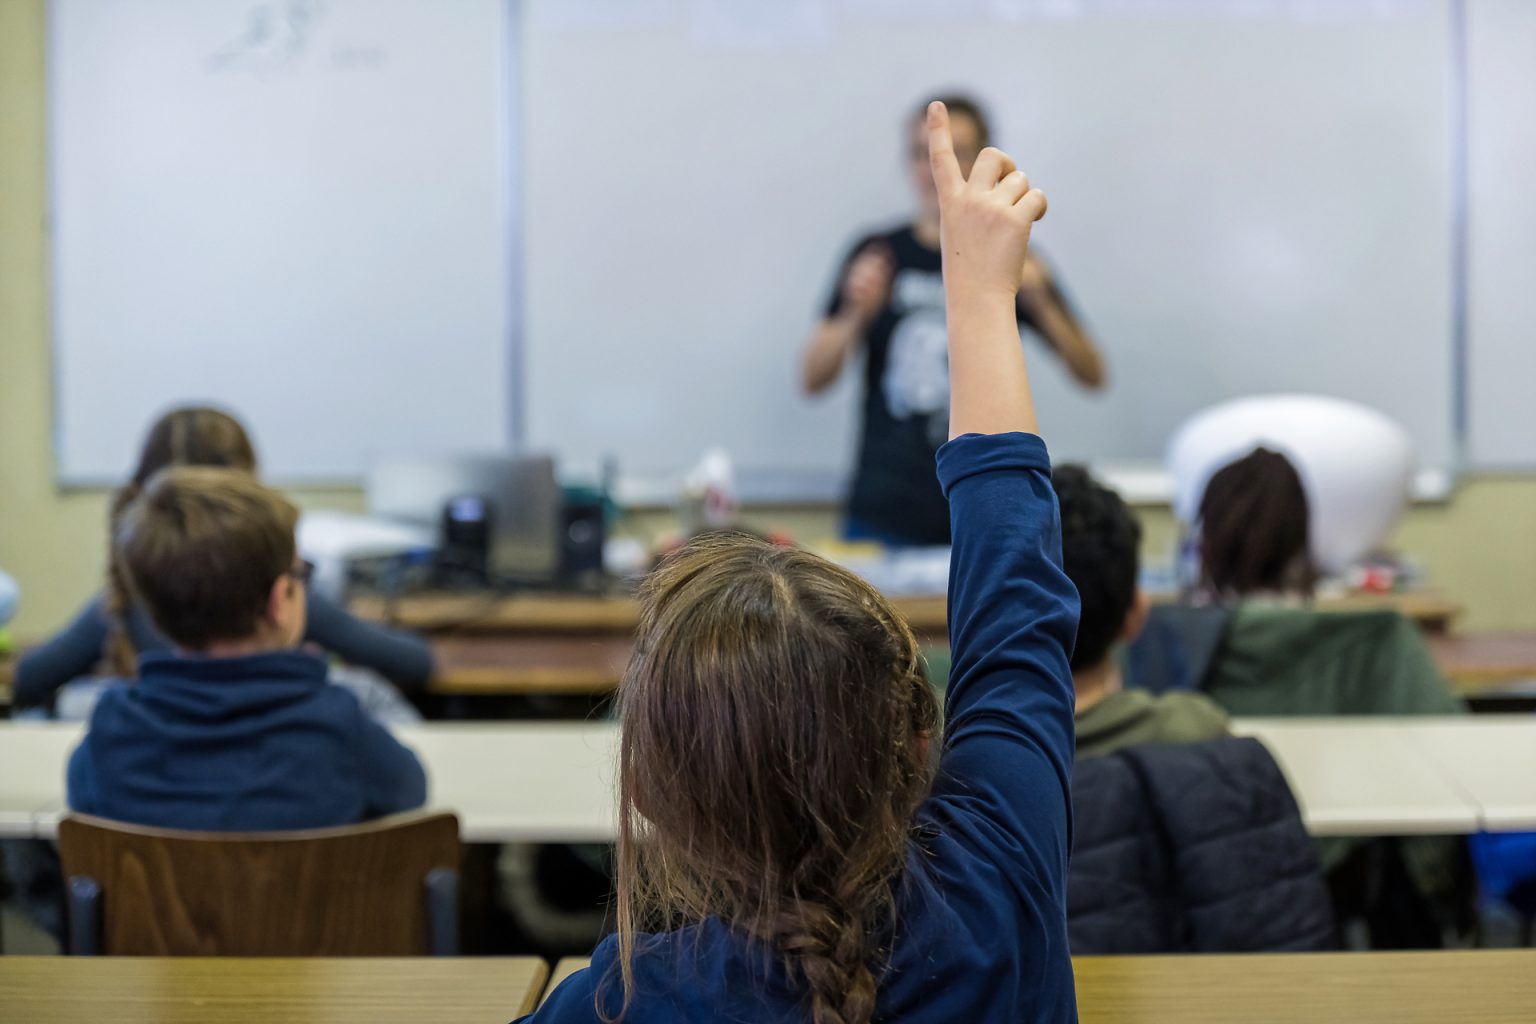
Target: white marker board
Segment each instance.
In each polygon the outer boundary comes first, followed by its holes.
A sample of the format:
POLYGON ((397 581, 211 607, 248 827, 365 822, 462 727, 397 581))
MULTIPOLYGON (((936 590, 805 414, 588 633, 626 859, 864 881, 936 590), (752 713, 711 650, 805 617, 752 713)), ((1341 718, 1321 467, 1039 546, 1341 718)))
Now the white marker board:
POLYGON ((1191 413, 1232 396, 1273 391, 1326 393, 1365 402, 1404 423, 1428 466, 1452 458, 1451 216, 1448 4, 1440 0, 1293 2, 1286 0, 928 4, 871 0, 777 5, 530 2, 525 6, 526 416, 530 441, 584 463, 612 452, 627 473, 666 473, 720 443, 747 469, 846 472, 857 423, 851 372, 830 400, 798 395, 797 358, 847 245, 864 230, 893 222, 912 206, 903 171, 906 117, 932 90, 965 88, 991 104, 999 143, 1016 153, 1052 202, 1036 237, 1107 354, 1112 384, 1101 396, 1085 396, 1032 344, 1043 428, 1057 457, 1120 463, 1158 461, 1173 428, 1191 413))
POLYGON ((130 469, 141 433, 159 410, 188 401, 213 401, 236 410, 252 429, 268 476, 284 481, 356 479, 375 451, 506 447, 511 413, 507 24, 502 0, 52 0, 48 60, 57 436, 60 478, 67 483, 116 482, 130 469))

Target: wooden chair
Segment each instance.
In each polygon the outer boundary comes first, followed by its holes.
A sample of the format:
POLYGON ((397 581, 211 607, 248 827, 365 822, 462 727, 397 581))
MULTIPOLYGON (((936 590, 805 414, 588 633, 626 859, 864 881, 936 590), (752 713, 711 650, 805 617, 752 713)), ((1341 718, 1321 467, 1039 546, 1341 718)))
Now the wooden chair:
POLYGON ((58 846, 66 884, 70 953, 79 955, 394 956, 457 954, 459 830, 454 814, 409 813, 348 827, 303 831, 260 833, 191 832, 141 827, 73 814, 59 824, 58 846))

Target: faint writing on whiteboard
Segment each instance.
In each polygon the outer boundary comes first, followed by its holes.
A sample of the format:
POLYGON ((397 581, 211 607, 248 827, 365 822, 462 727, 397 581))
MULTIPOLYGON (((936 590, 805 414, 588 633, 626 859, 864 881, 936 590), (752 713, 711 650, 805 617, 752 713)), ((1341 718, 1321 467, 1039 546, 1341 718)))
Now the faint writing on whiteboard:
POLYGON ((249 9, 244 30, 217 49, 207 60, 210 72, 248 73, 263 77, 293 71, 310 48, 316 29, 324 14, 324 0, 278 0, 257 4, 249 9))
POLYGON ((308 64, 321 63, 343 71, 380 69, 387 63, 387 53, 382 46, 348 41, 326 42, 321 38, 334 19, 328 17, 328 0, 268 0, 248 8, 244 28, 209 55, 207 66, 211 73, 247 74, 262 79, 279 78, 296 72, 308 64))

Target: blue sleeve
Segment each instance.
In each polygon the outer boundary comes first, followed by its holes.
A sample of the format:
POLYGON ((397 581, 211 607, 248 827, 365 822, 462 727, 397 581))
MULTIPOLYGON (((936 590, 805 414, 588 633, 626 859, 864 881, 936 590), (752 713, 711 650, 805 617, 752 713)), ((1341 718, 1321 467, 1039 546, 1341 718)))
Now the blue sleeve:
POLYGON ((85 606, 64 629, 42 645, 29 650, 16 666, 13 685, 13 700, 17 708, 48 703, 56 691, 67 683, 91 672, 102 658, 111 626, 104 599, 100 595, 85 606))
POLYGON ((68 763, 66 775, 66 804, 71 811, 84 814, 99 814, 91 752, 89 748, 90 738, 88 732, 72 753, 68 763))
POLYGON ((591 967, 587 967, 569 976, 552 991, 534 1013, 517 1019, 513 1024, 542 1024, 546 1022, 598 1022, 595 998, 595 970, 591 967))
POLYGON ((366 790, 366 813, 368 817, 379 817, 419 808, 425 804, 427 796, 426 776, 423 768, 415 754, 363 711, 357 707, 362 733, 362 767, 366 790))
POLYGON ((343 608, 318 593, 309 596, 305 639, 320 646, 348 663, 373 670, 400 687, 411 690, 422 690, 433 675, 434 667, 431 649, 425 641, 414 635, 357 619, 343 608))
POLYGON ((1070 836, 1070 782, 1074 745, 1074 694, 1069 662, 1079 618, 1078 594, 1062 567, 1059 512, 1049 473, 1049 457, 1042 439, 1033 435, 1014 433, 997 435, 965 435, 946 444, 938 453, 938 476, 950 503, 953 535, 948 612, 953 665, 946 700, 945 744, 933 795, 955 813, 973 818, 993 840, 988 852, 1033 875, 1045 888, 1064 891, 1070 836))

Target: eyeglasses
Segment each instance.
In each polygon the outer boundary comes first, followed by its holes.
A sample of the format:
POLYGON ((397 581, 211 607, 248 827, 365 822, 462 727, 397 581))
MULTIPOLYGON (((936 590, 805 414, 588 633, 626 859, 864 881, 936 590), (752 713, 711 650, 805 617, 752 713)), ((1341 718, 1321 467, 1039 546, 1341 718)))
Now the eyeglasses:
POLYGON ((315 572, 316 568, 314 564, 307 560, 301 560, 284 574, 306 587, 310 582, 315 572))

